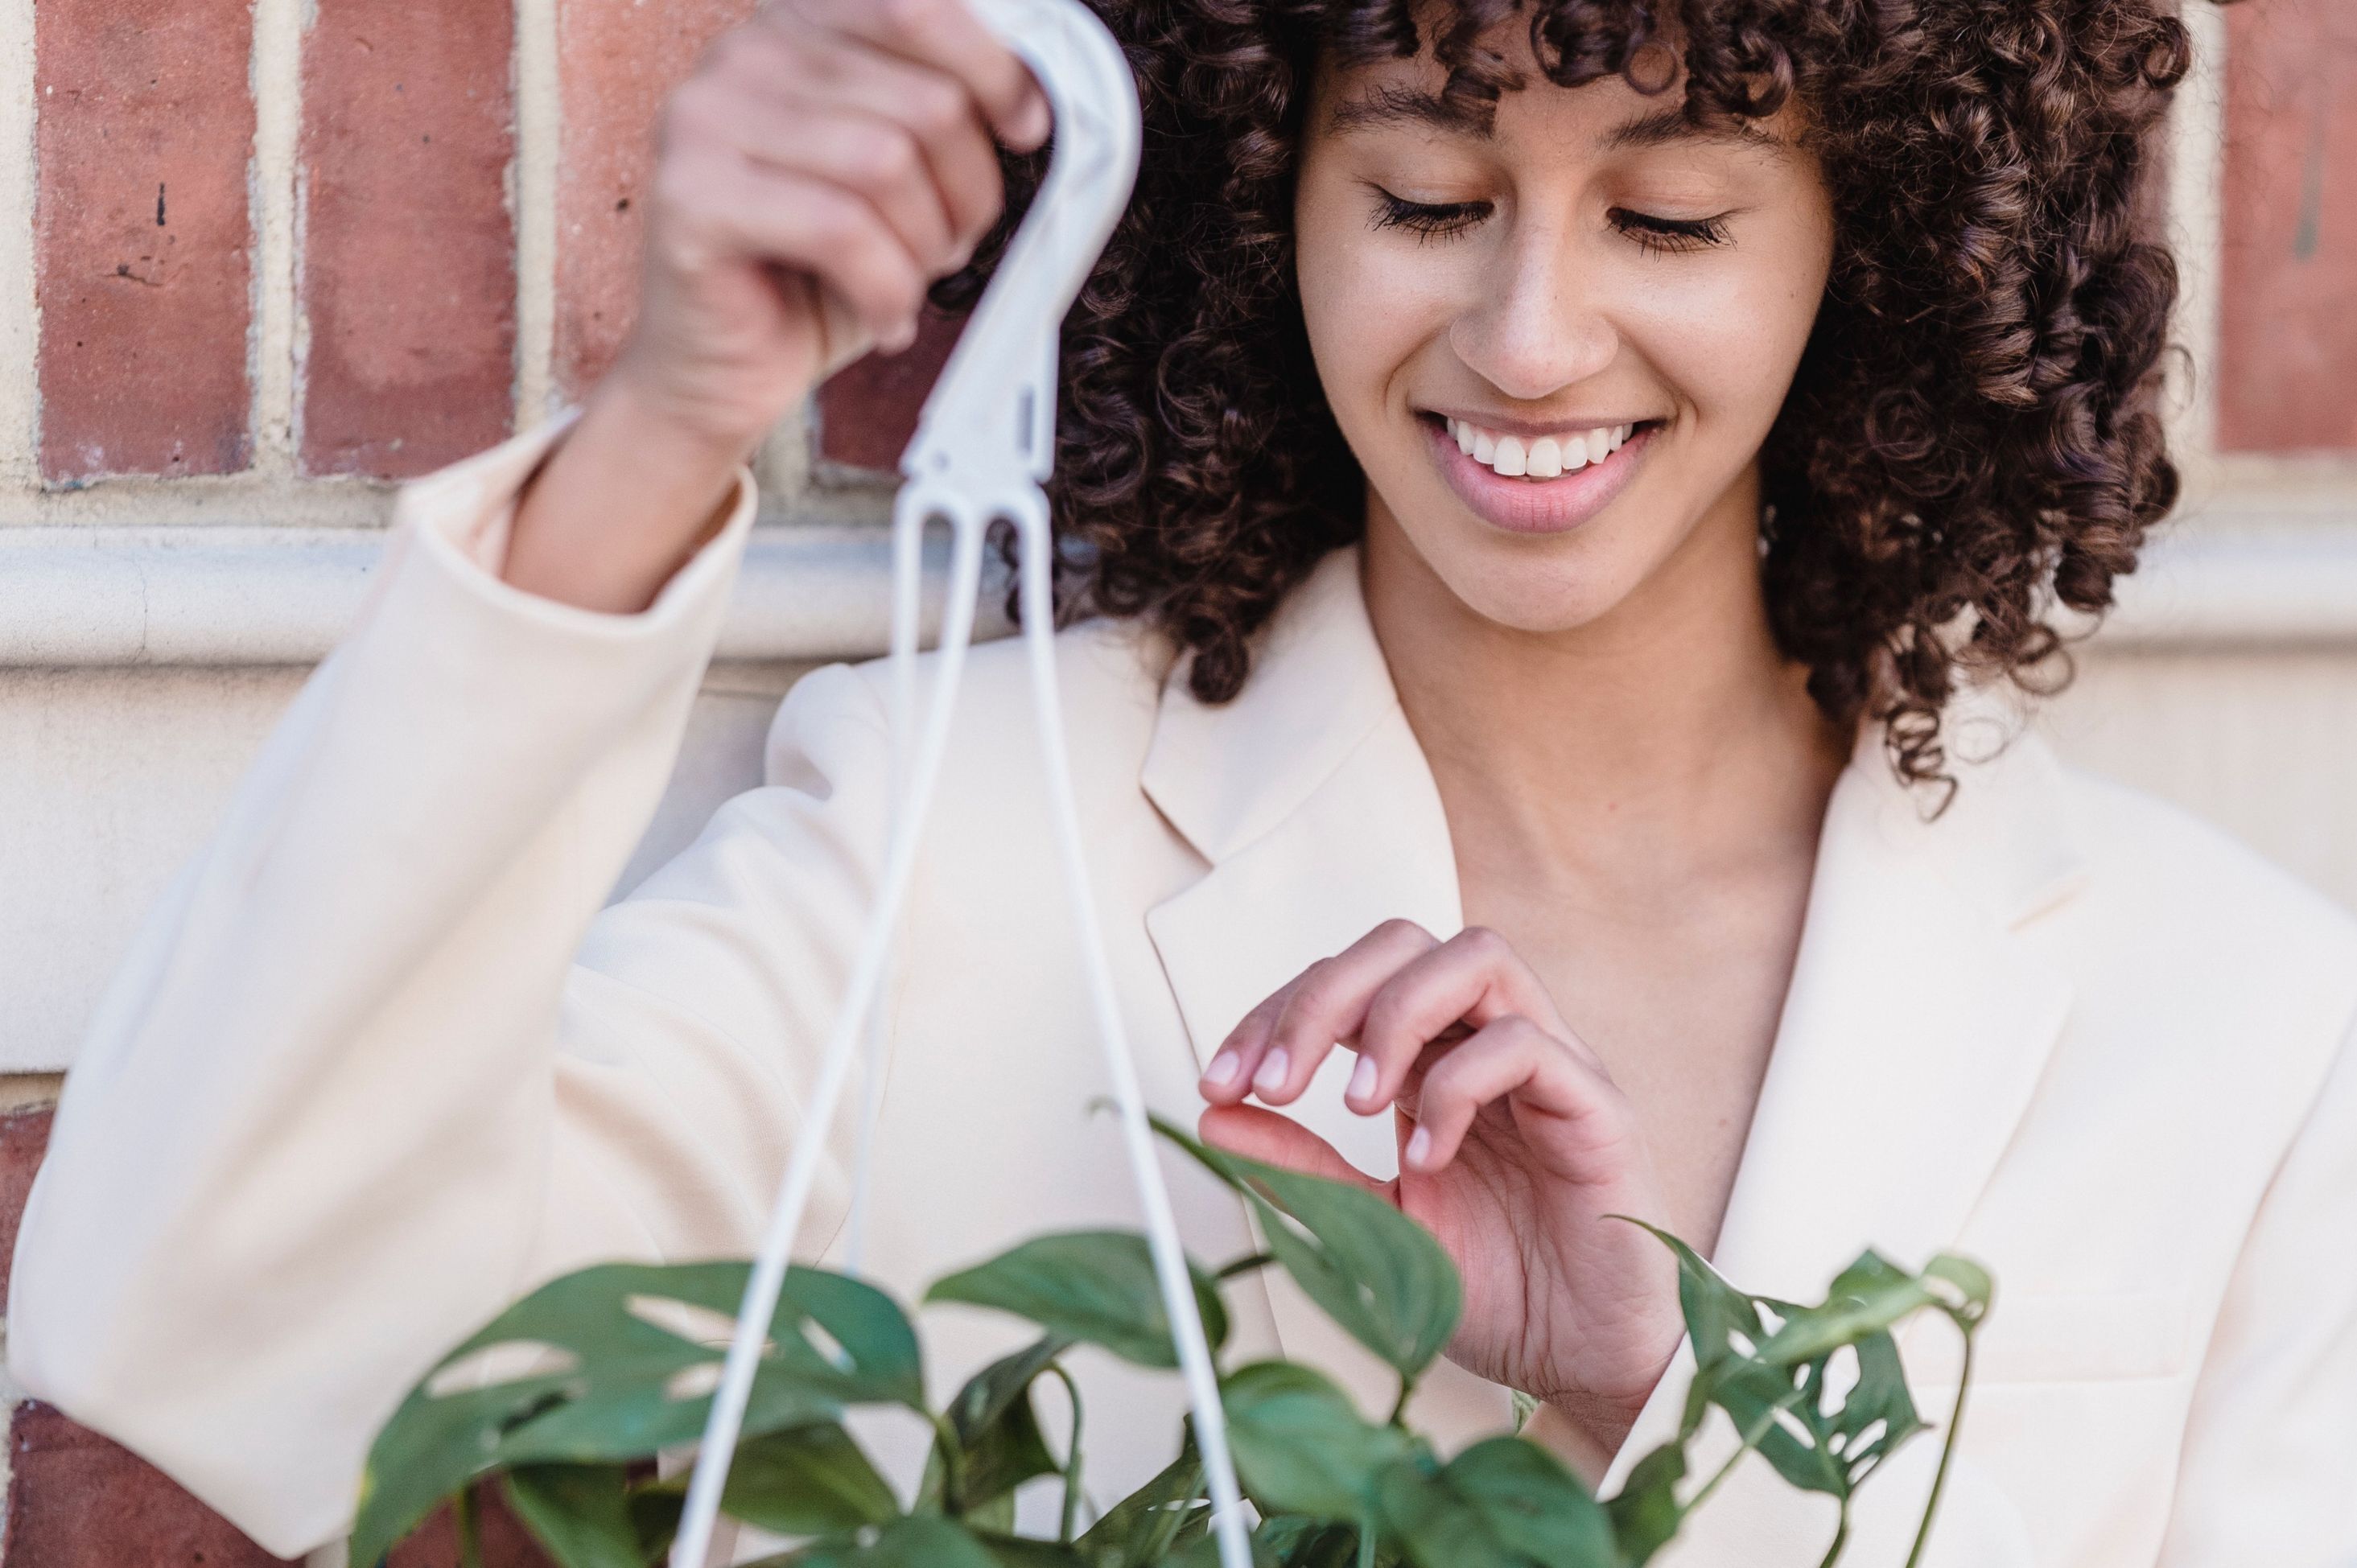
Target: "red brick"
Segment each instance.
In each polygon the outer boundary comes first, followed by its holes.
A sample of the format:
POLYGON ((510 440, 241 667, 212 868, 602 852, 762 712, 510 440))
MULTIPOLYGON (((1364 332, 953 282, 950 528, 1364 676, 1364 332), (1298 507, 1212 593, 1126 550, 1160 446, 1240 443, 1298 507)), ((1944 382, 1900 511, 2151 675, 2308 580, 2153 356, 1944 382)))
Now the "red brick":
POLYGON ((2221 446, 2241 451, 2357 450, 2357 6, 2345 0, 2271 0, 2230 10, 2221 357, 2218 371, 2221 446))
POLYGON ((558 0, 558 31, 563 122, 558 187, 554 380, 561 395, 576 400, 605 372, 635 317, 644 189, 654 163, 654 133, 663 99, 687 76, 711 39, 754 11, 758 0, 558 0))
POLYGON ((252 0, 45 0, 34 8, 38 183, 34 216, 39 329, 40 459, 44 478, 70 482, 113 475, 225 474, 245 467, 252 453, 247 336, 251 313, 251 230, 247 174, 255 127, 249 82, 252 0))
POLYGON ((75 1423, 47 1404, 29 1402, 18 1407, 11 1422, 12 1470, 7 1502, 5 1561, 9 1568, 264 1568, 285 1561, 274 1558, 135 1455, 75 1423))
POLYGON ((853 468, 880 472, 897 471, 899 461, 915 430, 919 413, 964 324, 964 317, 948 316, 927 308, 917 342, 903 354, 888 357, 872 355, 848 367, 829 381, 820 392, 819 453, 823 459, 853 468))
POLYGON ((427 471, 503 439, 512 426, 515 339, 515 234, 506 190, 514 148, 512 6, 479 0, 318 0, 304 51, 302 297, 310 332, 301 408, 303 465, 308 473, 404 477, 427 471))
POLYGON ((13 1256, 20 1224, 33 1178, 46 1153, 54 1114, 48 1108, 19 1112, 0 1118, 0 1305, 5 1304, 12 1277, 13 1256))

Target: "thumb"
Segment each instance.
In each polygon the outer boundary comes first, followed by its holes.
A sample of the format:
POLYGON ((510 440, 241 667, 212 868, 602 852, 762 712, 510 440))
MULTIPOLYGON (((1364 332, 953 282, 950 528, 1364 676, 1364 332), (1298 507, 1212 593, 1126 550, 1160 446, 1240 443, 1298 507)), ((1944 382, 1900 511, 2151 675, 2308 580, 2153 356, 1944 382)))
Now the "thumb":
POLYGON ((1285 1169, 1358 1187, 1389 1198, 1392 1184, 1375 1180, 1349 1163, 1330 1144, 1297 1122, 1258 1106, 1211 1106, 1200 1118, 1198 1131, 1204 1141, 1219 1149, 1285 1169))

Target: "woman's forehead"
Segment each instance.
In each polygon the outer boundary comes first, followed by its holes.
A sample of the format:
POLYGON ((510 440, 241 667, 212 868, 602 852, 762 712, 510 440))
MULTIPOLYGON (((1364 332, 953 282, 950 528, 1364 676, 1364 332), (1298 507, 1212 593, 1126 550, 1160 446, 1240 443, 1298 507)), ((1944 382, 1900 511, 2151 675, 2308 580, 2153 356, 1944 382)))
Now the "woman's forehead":
POLYGON ((1513 138, 1525 128, 1554 141, 1567 134, 1598 154, 1686 145, 1719 145, 1780 156, 1796 149, 1800 117, 1792 105, 1760 122, 1717 117, 1700 121, 1688 114, 1682 70, 1660 91, 1641 91, 1624 75, 1611 73, 1575 86, 1561 86, 1537 71, 1523 29, 1511 29, 1522 41, 1523 59, 1515 74, 1522 85, 1501 93, 1494 105, 1447 91, 1451 71, 1433 55, 1429 41, 1419 55, 1350 64, 1332 60, 1319 72, 1316 124, 1326 135, 1342 135, 1403 129, 1483 142, 1513 138))

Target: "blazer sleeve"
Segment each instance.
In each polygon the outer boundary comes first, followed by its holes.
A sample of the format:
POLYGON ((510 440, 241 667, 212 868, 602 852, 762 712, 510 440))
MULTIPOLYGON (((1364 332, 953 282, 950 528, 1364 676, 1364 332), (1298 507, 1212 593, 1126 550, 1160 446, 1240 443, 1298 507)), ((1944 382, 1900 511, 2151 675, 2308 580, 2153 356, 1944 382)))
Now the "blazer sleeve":
MULTIPOLYGON (((522 1291, 595 1258, 740 1254, 751 1248, 796 1124, 800 1057, 822 1039, 859 925, 880 840, 886 736, 866 681, 840 667, 808 678, 781 711, 770 746, 774 783, 726 809, 694 849, 620 906, 599 911, 660 798, 715 639, 754 506, 747 476, 725 528, 639 616, 598 616, 523 595, 497 580, 513 498, 555 436, 544 429, 405 491, 397 544, 358 628, 309 681, 238 790, 214 839, 167 895, 116 977, 67 1085, 18 1240, 7 1332, 10 1366, 24 1387, 148 1457, 275 1553, 293 1556, 342 1533, 372 1433, 435 1358, 522 1291)), ((811 1221, 830 1230, 841 1211, 839 1155, 811 1221)))
POLYGON ((2319 1097, 2271 1184, 2228 1288, 2190 1410, 2178 1491, 2158 1568, 2343 1568, 2357 1561, 2357 1031, 2344 1042, 2319 1097))

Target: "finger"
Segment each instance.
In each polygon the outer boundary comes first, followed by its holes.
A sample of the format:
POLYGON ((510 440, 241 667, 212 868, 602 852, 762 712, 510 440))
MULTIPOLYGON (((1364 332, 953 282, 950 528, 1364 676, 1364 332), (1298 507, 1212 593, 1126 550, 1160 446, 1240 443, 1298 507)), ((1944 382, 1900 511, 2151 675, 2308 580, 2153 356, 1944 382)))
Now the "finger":
MULTIPOLYGON (((1002 210, 1005 192, 997 156, 971 96, 954 79, 938 70, 818 34, 794 42, 774 33, 751 35, 716 67, 716 74, 731 91, 769 103, 791 124, 813 112, 841 112, 890 122, 903 129, 921 152, 936 199, 943 204, 963 248, 969 251, 1002 210)), ((795 135, 791 130, 779 145, 790 146, 795 135)))
POLYGON ((755 165, 784 172, 813 176, 865 198, 895 231, 912 258, 930 274, 950 271, 957 263, 958 232, 923 151, 913 134, 897 122, 852 111, 794 113, 770 102, 756 101, 737 105, 741 112, 728 136, 732 145, 755 165))
POLYGON ((1337 1044, 1355 1039, 1369 1001, 1401 967, 1434 946, 1437 939, 1411 921, 1394 920, 1380 925, 1340 954, 1310 965, 1288 989, 1266 1032, 1252 1078, 1252 1092, 1268 1104, 1286 1104, 1298 1098, 1337 1044))
POLYGON ((1252 1079, 1265 1053, 1267 1038, 1299 977, 1255 1005, 1234 1027, 1208 1063, 1199 1084, 1202 1093, 1211 1103, 1223 1105, 1238 1103, 1252 1092, 1252 1079))
POLYGON ((1503 938, 1487 928, 1471 927, 1404 964, 1369 1002, 1356 1044, 1362 1060, 1347 1098, 1351 1108, 1365 1114, 1393 1102, 1430 1044, 1460 1023, 1474 1031, 1508 1015, 1535 1019, 1577 1054, 1594 1064, 1592 1053, 1570 1033, 1537 975, 1503 938))
POLYGON ((1631 1147, 1635 1125, 1625 1101, 1615 1087, 1537 1023, 1512 1015, 1483 1026, 1426 1071, 1421 1082, 1417 1122, 1402 1153, 1403 1167, 1427 1175, 1445 1169, 1456 1157, 1478 1114, 1493 1102, 1512 1100, 1515 1110, 1555 1123, 1556 1135, 1539 1141, 1553 1173, 1567 1179, 1604 1181, 1616 1175, 1620 1155, 1631 1147))
POLYGON ((1199 1133, 1214 1147, 1285 1169, 1387 1194, 1390 1184, 1375 1180, 1349 1163, 1330 1144, 1295 1121, 1255 1106, 1216 1107, 1204 1112, 1199 1121, 1199 1133))
POLYGON ((718 257, 734 256, 811 275, 845 304, 877 341, 888 346, 905 338, 924 299, 927 277, 891 227, 866 199, 815 177, 756 167, 734 154, 678 162, 665 167, 657 242, 670 252, 673 264, 692 274, 718 257))
POLYGON ((1045 144, 1053 127, 1048 99, 1026 65, 979 21, 964 0, 838 0, 835 16, 845 31, 952 77, 969 92, 1000 138, 1017 151, 1031 151, 1045 144))

